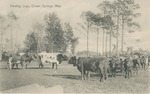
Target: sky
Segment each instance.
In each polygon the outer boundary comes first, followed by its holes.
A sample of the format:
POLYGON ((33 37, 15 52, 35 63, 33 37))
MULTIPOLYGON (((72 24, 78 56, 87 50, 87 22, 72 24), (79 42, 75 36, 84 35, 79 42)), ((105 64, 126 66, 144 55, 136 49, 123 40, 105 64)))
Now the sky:
MULTIPOLYGON (((24 41, 26 35, 31 31, 31 27, 34 22, 43 22, 43 19, 45 15, 50 13, 55 12, 62 21, 63 23, 66 22, 70 22, 70 23, 73 28, 74 33, 76 37, 79 37, 79 43, 77 46, 76 51, 79 51, 86 50, 86 32, 76 24, 82 21, 81 17, 82 10, 83 11, 87 11, 89 10, 95 12, 96 14, 99 10, 97 7, 98 4, 104 0, 0 0, 0 14, 5 15, 6 15, 11 11, 13 11, 19 18, 17 22, 18 26, 16 27, 18 31, 18 32, 16 35, 18 39, 18 40, 22 45, 23 47, 23 39, 24 41)), ((139 31, 132 33, 125 33, 125 47, 129 46, 133 46, 135 49, 142 48, 146 50, 150 50, 150 44, 149 39, 150 41, 149 22, 149 0, 135 0, 141 7, 139 11, 141 14, 141 15, 137 20, 137 22, 139 22, 141 26, 141 31, 139 31), (138 42, 135 40, 140 39, 141 42, 138 42)), ((90 32, 89 41, 89 50, 92 51, 96 51, 96 33, 94 32, 90 32)), ((102 34, 100 31, 99 38, 99 52, 103 51, 102 50, 102 34)), ((112 46, 114 42, 115 44, 115 41, 113 41, 112 46)), ((119 45, 121 45, 120 43, 119 41, 119 45)), ((111 1, 113 0, 108 0, 111 1)))

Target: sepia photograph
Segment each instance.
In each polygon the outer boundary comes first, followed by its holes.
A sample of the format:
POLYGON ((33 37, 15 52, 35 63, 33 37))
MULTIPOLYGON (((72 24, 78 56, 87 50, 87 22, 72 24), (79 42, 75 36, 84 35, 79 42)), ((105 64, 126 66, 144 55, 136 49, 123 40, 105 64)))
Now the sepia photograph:
POLYGON ((11 93, 38 93, 61 94, 99 94, 150 94, 150 47, 149 14, 149 7, 150 5, 149 0, 0 0, 0 94, 11 93))

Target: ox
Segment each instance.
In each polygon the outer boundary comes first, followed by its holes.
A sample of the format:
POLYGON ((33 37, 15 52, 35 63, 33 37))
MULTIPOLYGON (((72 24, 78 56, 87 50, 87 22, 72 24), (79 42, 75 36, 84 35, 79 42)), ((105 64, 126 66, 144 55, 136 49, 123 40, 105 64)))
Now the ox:
POLYGON ((8 57, 8 61, 7 65, 9 69, 12 69, 16 64, 17 69, 18 68, 18 64, 21 64, 22 69, 24 65, 24 62, 26 67, 24 68, 27 68, 27 62, 29 62, 30 64, 31 60, 35 59, 33 58, 33 54, 21 53, 15 53, 17 54, 9 55, 8 57))
POLYGON ((54 65, 56 65, 56 70, 57 68, 57 66, 59 63, 60 65, 63 60, 63 55, 59 53, 40 53, 38 54, 39 62, 39 68, 44 66, 42 65, 45 63, 52 63, 52 69, 54 69, 54 65))
POLYGON ((76 59, 75 55, 73 58, 72 56, 68 63, 71 64, 73 64, 73 66, 77 66, 77 69, 80 71, 82 80, 84 79, 84 81, 86 76, 87 76, 87 80, 90 76, 90 72, 98 72, 100 76, 100 82, 103 81, 104 77, 106 81, 107 77, 107 69, 108 65, 107 67, 108 63, 106 62, 108 62, 106 58, 103 57, 99 58, 94 58, 80 57, 77 59, 76 59))
POLYGON ((145 70, 148 69, 149 67, 150 59, 150 55, 146 55, 145 58, 145 63, 142 64, 145 64, 145 70), (146 67, 147 65, 147 68, 146 67))
POLYGON ((119 72, 123 74, 124 72, 124 68, 123 67, 124 59, 126 59, 122 56, 120 57, 112 57, 109 61, 109 75, 111 75, 111 77, 116 77, 116 74, 119 72))
POLYGON ((18 54, 12 54, 14 55, 9 55, 7 65, 8 69, 12 69, 14 66, 15 64, 18 69, 18 64, 21 64, 22 69, 23 67, 23 63, 21 59, 21 56, 18 54))
POLYGON ((146 57, 144 55, 140 57, 140 63, 142 67, 142 69, 146 70, 146 57))
POLYGON ((29 53, 31 54, 21 53, 20 52, 22 62, 24 63, 26 69, 28 64, 29 63, 33 60, 35 60, 35 58, 34 54, 29 53))
POLYGON ((129 77, 128 78, 131 76, 132 78, 132 72, 133 70, 137 73, 135 74, 138 74, 138 68, 139 64, 137 59, 135 58, 130 57, 126 57, 126 60, 125 58, 124 62, 125 76, 125 78, 129 77))
POLYGON ((115 77, 116 75, 116 66, 117 64, 115 58, 111 58, 110 60, 109 58, 109 63, 108 72, 110 76, 111 74, 111 77, 115 77))

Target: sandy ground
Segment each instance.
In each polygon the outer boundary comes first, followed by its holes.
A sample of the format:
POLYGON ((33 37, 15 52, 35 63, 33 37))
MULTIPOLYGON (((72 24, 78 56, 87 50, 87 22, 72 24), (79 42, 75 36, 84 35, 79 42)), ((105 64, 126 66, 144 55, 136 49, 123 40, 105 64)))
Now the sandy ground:
POLYGON ((54 69, 51 69, 51 65, 50 64, 46 64, 43 69, 39 69, 38 67, 38 63, 33 61, 29 64, 28 65, 28 69, 20 69, 21 67, 19 69, 15 69, 11 70, 7 69, 6 64, 5 62, 0 62, 0 91, 8 90, 11 89, 36 83, 47 88, 50 87, 57 85, 61 85, 63 87, 64 91, 64 93, 138 93, 140 94, 149 93, 150 79, 149 75, 150 71, 139 70, 139 74, 138 75, 134 75, 133 77, 129 79, 125 79, 124 76, 119 75, 114 78, 109 77, 106 81, 102 82, 99 82, 99 78, 97 74, 95 73, 92 74, 90 80, 81 80, 80 74, 76 67, 72 67, 74 66, 70 64, 67 64, 67 62, 62 62, 62 64, 58 66, 58 70, 54 69))

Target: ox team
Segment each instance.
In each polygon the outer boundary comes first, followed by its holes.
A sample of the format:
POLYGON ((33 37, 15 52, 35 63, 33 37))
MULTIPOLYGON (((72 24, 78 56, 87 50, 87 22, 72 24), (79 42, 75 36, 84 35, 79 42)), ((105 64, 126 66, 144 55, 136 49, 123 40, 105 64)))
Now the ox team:
POLYGON ((55 64, 56 65, 56 69, 57 69, 57 65, 61 63, 64 59, 63 60, 63 55, 59 53, 47 53, 43 52, 45 53, 40 53, 37 55, 30 53, 18 53, 14 54, 4 53, 3 58, 3 59, 7 61, 7 68, 10 69, 14 68, 15 64, 18 69, 18 65, 20 64, 23 69, 26 68, 27 68, 28 63, 29 63, 33 60, 37 61, 39 64, 39 68, 42 68, 43 67, 45 63, 52 63, 52 67, 53 69, 55 64))
MULTIPOLYGON (((85 79, 89 79, 90 75, 90 72, 98 72, 98 73, 100 77, 100 81, 106 80, 109 77, 107 76, 115 77, 118 72, 122 73, 125 77, 126 78, 128 78, 133 75, 133 73, 139 74, 138 73, 138 71, 140 68, 145 70, 148 68, 150 60, 150 55, 136 54, 132 54, 130 55, 121 55, 118 57, 115 56, 111 57, 104 57, 102 56, 97 58, 89 57, 75 57, 77 56, 70 57, 69 61, 68 62, 69 64, 73 64, 73 66, 76 66, 78 70, 79 70, 81 74, 81 78, 85 80, 85 79)), ((45 63, 52 63, 52 68, 53 70, 55 64, 57 70, 57 65, 62 63, 61 62, 64 60, 64 56, 62 54, 58 53, 48 53, 45 52, 41 53, 37 54, 39 55, 23 53, 17 54, 11 54, 5 53, 3 59, 7 60, 7 66, 10 70, 11 69, 16 65, 17 69, 19 63, 23 69, 25 64, 25 68, 27 68, 27 64, 34 60, 38 61, 39 65, 39 69, 43 67, 45 63)))
POLYGON ((98 72, 98 73, 100 77, 100 82, 107 79, 109 77, 107 76, 114 77, 115 77, 117 73, 121 73, 125 78, 129 78, 133 76, 133 73, 137 75, 139 69, 146 70, 148 69, 150 61, 150 57, 149 53, 148 55, 133 53, 134 54, 126 55, 121 55, 117 57, 117 56, 108 57, 104 57, 102 56, 98 58, 88 57, 77 57, 75 56, 71 57, 68 63, 73 64, 73 66, 76 66, 77 68, 81 73, 81 78, 85 80, 90 78, 90 72, 98 72))

